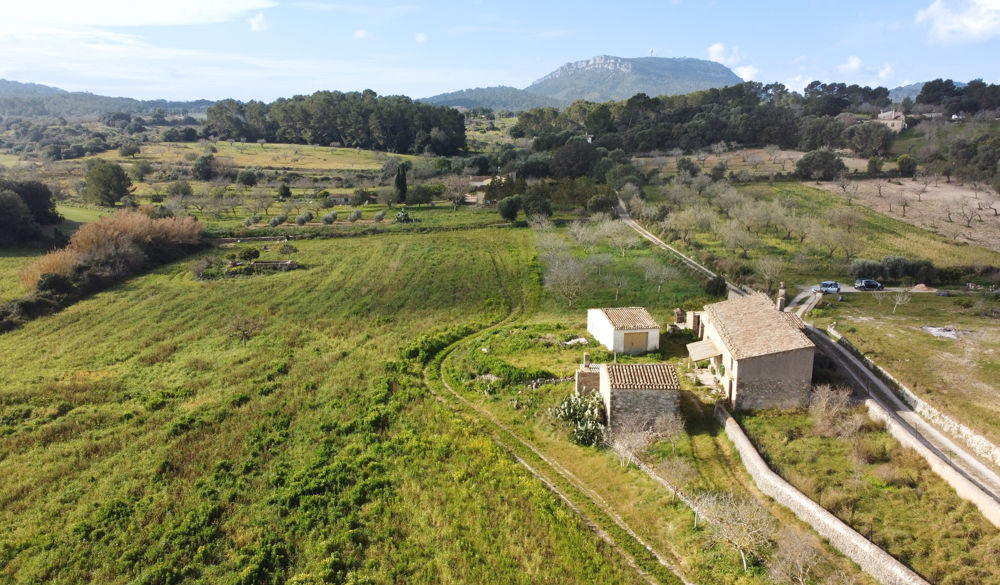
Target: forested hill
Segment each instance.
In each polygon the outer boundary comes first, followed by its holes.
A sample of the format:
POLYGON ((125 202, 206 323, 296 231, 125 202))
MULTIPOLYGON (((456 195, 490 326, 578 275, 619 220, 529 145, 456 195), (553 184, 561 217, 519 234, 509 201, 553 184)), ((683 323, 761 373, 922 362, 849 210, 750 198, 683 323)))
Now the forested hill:
POLYGON ((624 58, 608 56, 601 56, 588 60, 568 63, 552 73, 536 81, 524 90, 531 93, 570 102, 580 99, 595 102, 620 101, 640 93, 652 96, 684 94, 702 90, 738 85, 744 81, 725 66, 715 62, 690 58, 624 58))
POLYGON ((494 87, 467 89, 438 95, 421 99, 421 102, 444 106, 471 109, 479 107, 489 108, 495 110, 522 111, 538 107, 562 107, 569 104, 564 101, 541 95, 529 93, 524 90, 508 86, 494 86, 494 87))
POLYGON ((111 112, 144 113, 152 113, 158 111, 168 114, 197 113, 203 112, 215 102, 210 100, 201 100, 184 102, 161 100, 139 100, 130 98, 102 96, 83 92, 69 92, 58 88, 32 83, 24 83, 0 79, 0 116, 34 117, 39 116, 60 116, 64 117, 95 116, 111 112))

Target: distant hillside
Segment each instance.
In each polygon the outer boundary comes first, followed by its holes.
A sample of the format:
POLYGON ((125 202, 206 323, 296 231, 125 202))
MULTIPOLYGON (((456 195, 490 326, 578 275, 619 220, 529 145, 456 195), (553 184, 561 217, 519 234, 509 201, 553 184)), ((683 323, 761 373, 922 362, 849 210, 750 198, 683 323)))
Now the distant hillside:
POLYGON ((24 83, 0 79, 0 116, 61 116, 66 117, 99 115, 108 112, 151 113, 157 110, 163 110, 167 113, 192 113, 203 112, 215 102, 210 100, 201 100, 186 102, 159 100, 138 100, 130 98, 102 96, 83 92, 68 92, 58 88, 32 83, 24 83))
POLYGON ((470 109, 478 107, 484 107, 497 110, 521 111, 537 107, 560 107, 567 104, 546 96, 530 93, 523 90, 507 86, 496 86, 494 87, 467 89, 438 95, 418 100, 429 104, 470 109))
POLYGON ((608 56, 601 56, 588 60, 568 63, 552 73, 536 81, 524 90, 528 92, 570 102, 579 99, 597 102, 624 100, 638 93, 644 93, 651 96, 683 94, 701 90, 739 84, 744 81, 725 66, 715 62, 691 58, 623 58, 608 56))
POLYGON ((484 107, 517 111, 546 106, 562 107, 581 99, 594 102, 617 101, 624 100, 638 93, 654 96, 683 94, 706 89, 742 84, 742 79, 725 66, 715 62, 691 58, 624 58, 609 56, 600 56, 592 59, 567 64, 536 81, 523 90, 505 86, 471 89, 438 95, 420 100, 432 104, 467 108, 484 107))
MULTIPOLYGON (((889 95, 890 99, 895 103, 900 102, 907 97, 916 100, 926 82, 919 82, 898 87, 890 90, 889 95)), ((967 83, 954 81, 956 87, 962 88, 967 86, 967 83)))

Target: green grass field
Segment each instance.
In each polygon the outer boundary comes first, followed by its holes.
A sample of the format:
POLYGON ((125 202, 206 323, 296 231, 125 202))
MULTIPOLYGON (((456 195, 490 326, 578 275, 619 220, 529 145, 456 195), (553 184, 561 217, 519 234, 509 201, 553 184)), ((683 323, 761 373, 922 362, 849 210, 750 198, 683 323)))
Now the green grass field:
POLYGON ((297 242, 302 271, 198 283, 188 271, 194 259, 165 266, 0 337, 0 349, 8 365, 0 393, 0 513, 0 572, 9 582, 212 582, 254 583, 292 579, 296 582, 592 582, 635 583, 641 580, 621 559, 493 444, 427 396, 418 377, 398 368, 398 347, 419 333, 456 323, 499 318, 508 312, 508 296, 531 284, 531 232, 490 230, 297 242), (260 319, 263 329, 244 346, 224 331, 236 314, 260 319))
POLYGON ((17 248, 0 248, 0 302, 11 300, 20 296, 25 293, 19 281, 19 275, 22 269, 44 253, 40 250, 17 248))

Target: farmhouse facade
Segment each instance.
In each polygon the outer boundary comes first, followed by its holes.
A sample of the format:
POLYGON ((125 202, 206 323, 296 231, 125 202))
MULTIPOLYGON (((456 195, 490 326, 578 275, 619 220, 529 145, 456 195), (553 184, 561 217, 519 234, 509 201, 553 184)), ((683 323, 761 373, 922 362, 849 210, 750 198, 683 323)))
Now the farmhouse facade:
POLYGON ((700 316, 702 340, 687 345, 690 358, 696 362, 708 360, 716 371, 728 401, 734 410, 749 410, 771 408, 793 408, 807 405, 809 401, 815 345, 804 334, 801 320, 794 314, 780 311, 766 295, 759 293, 708 305, 700 316))
POLYGON ((608 349, 617 353, 638 354, 659 350, 660 326, 643 307, 624 307, 622 308, 604 308, 588 309, 587 322, 587 330, 608 349))
POLYGON ((902 111, 888 110, 879 113, 876 121, 886 126, 895 133, 899 133, 906 128, 905 117, 902 111))

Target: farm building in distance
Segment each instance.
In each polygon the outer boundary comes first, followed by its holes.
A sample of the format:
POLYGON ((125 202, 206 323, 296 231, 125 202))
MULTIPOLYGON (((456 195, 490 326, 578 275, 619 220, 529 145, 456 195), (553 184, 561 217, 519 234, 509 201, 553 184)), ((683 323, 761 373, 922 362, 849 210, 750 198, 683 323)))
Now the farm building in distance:
POLYGON ((700 329, 703 334, 702 340, 687 345, 690 358, 696 362, 708 360, 716 371, 728 401, 734 410, 749 410, 769 408, 791 408, 805 406, 809 403, 815 346, 802 331, 802 323, 796 315, 780 311, 766 295, 759 293, 708 305, 700 315, 700 329))
POLYGON ((660 326, 643 307, 624 307, 622 308, 606 308, 588 309, 587 320, 587 330, 601 343, 610 350, 618 353, 639 354, 659 350, 660 326))

